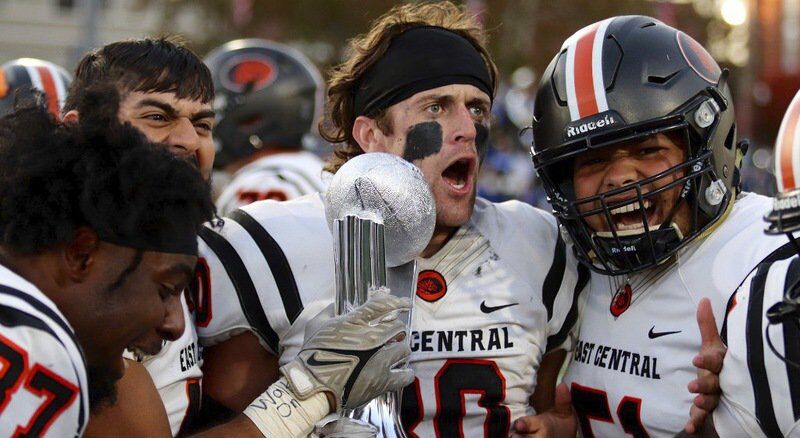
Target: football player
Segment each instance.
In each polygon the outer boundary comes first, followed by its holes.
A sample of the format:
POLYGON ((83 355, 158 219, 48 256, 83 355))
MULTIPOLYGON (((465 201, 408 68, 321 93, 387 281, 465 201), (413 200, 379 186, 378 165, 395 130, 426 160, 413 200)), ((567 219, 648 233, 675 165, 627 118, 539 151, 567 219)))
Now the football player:
POLYGON ((62 109, 64 105, 71 78, 68 72, 63 68, 51 62, 32 58, 21 58, 5 62, 0 68, 0 116, 12 111, 15 99, 19 98, 18 93, 27 93, 32 90, 38 90, 44 94, 48 109, 56 118, 60 118, 62 109))
MULTIPOLYGON (((410 436, 509 436, 511 420, 551 405, 556 376, 566 354, 563 349, 576 317, 577 297, 589 278, 588 269, 579 267, 558 234, 553 216, 518 201, 496 204, 475 197, 476 177, 487 146, 489 117, 496 86, 496 69, 485 47, 484 34, 475 20, 450 2, 398 6, 377 20, 368 32, 351 41, 349 58, 333 70, 328 93, 329 118, 321 124, 324 138, 340 145, 327 168, 334 173, 347 160, 362 153, 389 152, 418 165, 431 186, 437 206, 436 227, 431 241, 417 262, 421 272, 414 303, 411 365, 418 378, 403 392, 403 422, 410 436)), ((201 233, 203 257, 196 287, 198 332, 202 341, 217 345, 206 349, 204 390, 210 406, 239 412, 252 394, 274 379, 267 371, 271 362, 285 363, 296 356, 306 321, 334 300, 333 244, 320 194, 283 202, 257 202, 233 212, 220 232, 208 228, 201 233)))
MULTIPOLYGON (((210 173, 213 157, 211 131, 213 112, 210 107, 213 94, 209 72, 196 56, 186 48, 166 39, 143 39, 113 43, 87 55, 80 64, 67 102, 65 120, 82 124, 86 112, 103 113, 135 127, 148 138, 166 145, 172 153, 199 168, 206 177, 210 173), (118 106, 104 105, 106 99, 95 90, 99 83, 123 94, 118 106), (91 96, 94 104, 77 105, 91 96)), ((376 349, 375 360, 359 372, 348 365, 338 370, 338 377, 352 376, 349 381, 343 382, 320 373, 311 365, 299 359, 286 365, 310 375, 311 386, 296 388, 292 379, 276 382, 269 395, 262 393, 247 410, 248 419, 242 416, 209 434, 251 436, 261 434, 283 436, 307 435, 312 424, 331 410, 363 402, 410 379, 404 371, 389 369, 405 352, 400 344, 381 346, 398 333, 397 322, 390 319, 375 324, 372 319, 403 308, 404 303, 382 297, 365 306, 361 315, 324 325, 305 345, 307 353, 317 348, 376 349), (352 330, 356 328, 365 335, 360 345, 324 337, 327 330, 352 330), (268 408, 284 403, 297 409, 276 416, 276 410, 268 408), (363 385, 359 376, 379 382, 381 385, 363 385)), ((169 339, 157 348, 131 350, 147 370, 142 370, 136 362, 130 363, 120 384, 118 402, 94 414, 86 434, 105 436, 125 434, 130 435, 165 436, 185 433, 197 411, 200 389, 199 353, 193 321, 186 309, 186 296, 179 296, 183 308, 179 316, 187 320, 180 336, 169 339)))
MULTIPOLYGON (((728 348, 720 378, 720 384, 723 392, 721 401, 713 416, 715 429, 720 436, 787 437, 800 435, 800 306, 800 258, 796 257, 800 249, 795 243, 782 254, 758 265, 731 298, 726 319, 722 329, 728 348)), ((794 232, 800 229, 798 195, 799 172, 796 151, 800 151, 797 134, 800 127, 800 94, 796 94, 785 115, 775 145, 775 171, 779 192, 774 200, 773 209, 766 218, 769 223, 766 233, 779 235, 786 234, 791 242, 795 242, 794 232)))
POLYGON ((219 147, 215 159, 215 167, 232 175, 231 182, 226 186, 217 200, 220 213, 224 215, 252 202, 267 199, 282 201, 323 190, 322 171, 323 161, 311 152, 303 149, 303 145, 312 140, 314 127, 321 114, 324 83, 316 67, 300 52, 282 44, 260 39, 247 39, 228 42, 209 53, 204 61, 211 70, 216 94, 214 106, 219 119, 213 133, 219 147))
POLYGON ((782 244, 762 236, 760 219, 769 209, 769 198, 739 191, 739 166, 746 147, 737 141, 732 99, 726 71, 722 71, 705 49, 688 35, 645 16, 621 16, 594 23, 570 37, 548 67, 537 94, 533 122, 533 159, 561 226, 579 260, 594 271, 581 313, 580 333, 565 379, 583 436, 673 436, 682 430, 694 401, 686 386, 697 375, 691 361, 701 348, 700 328, 694 323, 695 310, 703 297, 709 297, 714 318, 721 323, 728 297, 754 267, 782 244))
MULTIPOLYGON (((147 142, 135 128, 117 123, 113 87, 84 92, 77 104, 83 118, 79 124, 56 125, 42 103, 22 107, 0 120, 0 194, 3 214, 0 218, 0 357, 3 364, 3 399, 0 409, 0 433, 9 436, 82 436, 91 409, 115 401, 115 383, 124 373, 123 349, 157 354, 164 340, 176 340, 185 331, 180 297, 193 276, 197 255, 197 231, 214 213, 209 187, 195 168, 160 146, 147 142)), ((252 403, 238 419, 205 434, 209 436, 307 436, 314 423, 333 410, 357 406, 392 388, 399 389, 414 377, 409 370, 392 370, 393 365, 408 358, 409 346, 393 341, 404 334, 403 324, 394 315, 409 308, 409 302, 378 291, 362 306, 346 316, 309 323, 307 339, 299 355, 283 369, 285 375, 252 403), (343 360, 322 362, 311 359, 333 351, 343 360)))
MULTIPOLYGON (((170 151, 196 165, 206 178, 210 175, 214 158, 214 146, 211 133, 214 124, 213 97, 213 83, 208 69, 193 52, 173 40, 148 38, 111 43, 89 53, 80 61, 65 106, 65 122, 77 122, 81 118, 76 103, 96 83, 112 83, 122 96, 117 114, 120 121, 130 123, 152 141, 168 145, 170 151)), ((135 434, 137 430, 155 437, 163 433, 177 434, 190 423, 199 410, 200 390, 202 379, 200 351, 186 296, 182 298, 186 331, 177 339, 168 341, 157 355, 129 352, 130 359, 136 359, 143 364, 131 363, 119 385, 123 389, 118 403, 93 415, 87 434, 111 435, 117 430, 135 434), (153 384, 157 389, 166 411, 151 399, 153 384), (126 415, 129 410, 141 415, 126 415)))
POLYGON ((94 409, 114 400, 115 383, 123 374, 122 350, 129 348, 147 352, 158 351, 162 341, 180 338, 184 326, 180 305, 181 292, 191 279, 198 249, 194 237, 203 222, 211 218, 214 209, 207 186, 195 169, 145 140, 136 130, 128 127, 91 123, 99 119, 87 114, 87 123, 81 127, 56 124, 45 103, 24 102, 0 121, 0 198, 3 213, 0 220, 0 359, 3 363, 2 387, 4 395, 0 408, 0 434, 8 436, 81 436, 88 419, 90 406, 94 409))

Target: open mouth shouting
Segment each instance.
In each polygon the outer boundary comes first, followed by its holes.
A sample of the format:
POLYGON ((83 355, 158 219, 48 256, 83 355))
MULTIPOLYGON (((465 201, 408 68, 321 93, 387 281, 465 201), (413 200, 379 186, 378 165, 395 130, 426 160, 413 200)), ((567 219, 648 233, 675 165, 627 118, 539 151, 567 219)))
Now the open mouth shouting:
POLYGON ((614 208, 609 211, 616 231, 630 231, 635 230, 644 231, 643 222, 642 205, 644 208, 644 215, 647 219, 649 228, 660 224, 652 222, 656 215, 654 215, 656 209, 655 204, 651 201, 646 199, 641 202, 634 202, 620 207, 614 208))
POLYGON ((651 231, 659 228, 662 222, 666 220, 657 200, 651 199, 644 199, 640 202, 636 199, 619 199, 608 202, 609 206, 624 204, 617 207, 609 208, 608 212, 611 219, 611 224, 609 224, 607 219, 604 215, 600 214, 593 216, 602 222, 602 226, 596 228, 600 237, 613 237, 611 230, 611 225, 618 235, 625 236, 640 234, 645 232, 644 223, 645 217, 648 227, 651 231))
POLYGON ((457 194, 471 193, 472 187, 474 182, 475 168, 475 159, 470 157, 466 157, 457 160, 444 169, 441 175, 443 180, 451 190, 457 194))

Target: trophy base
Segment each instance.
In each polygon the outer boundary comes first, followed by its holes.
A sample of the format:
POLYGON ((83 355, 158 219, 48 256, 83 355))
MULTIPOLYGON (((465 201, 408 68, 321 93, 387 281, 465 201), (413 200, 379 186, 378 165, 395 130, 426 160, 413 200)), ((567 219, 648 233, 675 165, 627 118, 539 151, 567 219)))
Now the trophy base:
POLYGON ((357 420, 346 417, 339 417, 333 414, 316 424, 314 431, 310 436, 312 438, 376 438, 378 433, 378 428, 360 420, 357 420))
POLYGON ((373 400, 363 407, 345 412, 343 415, 351 419, 370 425, 376 429, 376 437, 385 438, 408 438, 399 420, 399 402, 400 391, 387 393, 373 400))

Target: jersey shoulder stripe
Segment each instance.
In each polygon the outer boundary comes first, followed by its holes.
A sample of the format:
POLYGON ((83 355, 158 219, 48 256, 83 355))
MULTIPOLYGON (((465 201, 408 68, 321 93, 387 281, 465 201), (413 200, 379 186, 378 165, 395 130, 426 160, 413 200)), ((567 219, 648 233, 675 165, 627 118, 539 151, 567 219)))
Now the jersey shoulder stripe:
POLYGON ((782 436, 774 412, 771 393, 764 363, 764 346, 762 341, 763 331, 762 323, 764 290, 769 269, 769 264, 761 264, 758 269, 751 284, 747 314, 759 316, 747 318, 746 342, 747 350, 747 362, 755 399, 755 412, 763 430, 769 436, 782 436))
POLYGON ((272 354, 282 358, 302 345, 304 323, 335 299, 331 280, 334 276, 332 238, 325 216, 322 196, 318 193, 283 202, 261 201, 246 206, 219 228, 209 227, 200 234, 199 254, 206 263, 208 275, 201 276, 208 287, 198 288, 204 291, 206 305, 202 312, 204 324, 198 324, 197 331, 201 344, 205 346, 214 345, 244 331, 251 331, 258 337, 263 347, 272 354), (262 329, 258 330, 253 321, 262 321, 262 329))
POLYGON ((275 183, 268 180, 280 179, 287 182, 296 187, 301 196, 313 192, 320 192, 324 190, 325 185, 322 179, 322 175, 324 163, 319 157, 307 151, 292 153, 284 153, 263 157, 247 165, 234 174, 231 185, 246 187, 264 187, 275 183))
POLYGON ((259 299, 258 294, 249 273, 240 256, 231 244, 221 235, 207 226, 200 230, 200 237, 219 259, 233 285, 240 302, 243 313, 253 331, 277 354, 279 345, 279 337, 270 325, 259 299))
POLYGON ((794 355, 800 347, 798 326, 790 321, 779 324, 770 324, 767 314, 772 306, 782 301, 787 293, 792 293, 800 278, 800 260, 795 251, 793 257, 770 257, 756 269, 737 290, 729 304, 725 319, 726 339, 728 350, 720 379, 723 395, 720 405, 714 413, 714 421, 721 436, 795 436, 800 427, 800 370, 780 359, 794 355))
POLYGON ((559 290, 563 281, 566 268, 566 245, 559 235, 554 250, 554 257, 553 262, 545 278, 542 291, 543 301, 547 311, 547 317, 548 321, 552 318, 553 312, 553 307, 559 290))
MULTIPOLYGON (((767 256, 757 265, 751 269, 751 270, 739 284, 729 298, 726 308, 726 315, 734 305, 736 293, 753 273, 755 271, 763 264, 770 265, 778 261, 787 259, 797 254, 796 250, 791 242, 787 242, 787 243, 779 247, 767 256)), ((727 328, 728 318, 726 317, 723 322, 720 332, 722 341, 726 344, 728 343, 727 336, 727 328)))
POLYGON ((251 216, 241 209, 233 212, 230 218, 240 224, 250 235, 261 251, 275 279, 287 318, 290 324, 294 322, 303 310, 303 306, 298 287, 286 255, 270 233, 251 216))
MULTIPOLYGON (((800 419, 800 370, 790 363, 800 364, 800 324, 794 324, 788 321, 782 324, 783 333, 784 353, 787 362, 784 364, 789 383, 789 390, 792 407, 793 418, 796 420, 800 419)), ((770 302, 764 304, 770 306, 775 302, 779 302, 783 297, 788 296, 794 292, 800 287, 800 258, 794 257, 789 265, 785 280, 783 292, 783 296, 779 297, 771 297, 770 302)))
POLYGON ((580 263, 577 266, 578 277, 573 291, 572 302, 566 317, 565 321, 557 333, 548 337, 547 343, 546 352, 550 352, 551 350, 560 346, 566 341, 567 337, 577 322, 579 311, 579 297, 584 290, 591 277, 590 270, 584 264, 580 263))
POLYGON ((0 285, 0 295, 10 296, 23 301, 36 311, 41 313, 47 320, 18 308, 0 303, 0 324, 9 327, 26 326, 46 333, 63 346, 68 355, 70 351, 78 351, 77 357, 73 357, 70 364, 78 379, 79 397, 79 406, 76 436, 79 436, 86 426, 88 411, 88 388, 81 377, 85 375, 86 362, 84 354, 71 328, 62 317, 46 304, 29 294, 6 285, 0 285), (54 322, 67 335, 67 339, 62 338, 49 324, 54 322), (76 359, 81 363, 75 363, 76 359))
MULTIPOLYGON (((0 285, 0 293, 14 297, 24 301, 32 307, 45 315, 51 320, 60 326, 73 342, 75 346, 79 347, 79 345, 71 327, 64 321, 62 317, 55 312, 48 306, 35 298, 31 295, 5 285, 0 285)), ((83 356, 83 351, 78 347, 78 349, 83 356)))
POLYGON ((305 184, 311 187, 315 191, 321 191, 325 188, 322 179, 322 174, 324 163, 318 156, 308 151, 301 151, 296 153, 278 154, 264 157, 241 169, 240 173, 262 173, 266 172, 270 173, 281 174, 287 176, 295 176, 303 180, 305 184))
POLYGON ((281 166, 263 166, 253 169, 253 171, 266 172, 272 173, 276 177, 293 185, 297 188, 300 193, 305 194, 315 191, 322 191, 323 187, 320 178, 313 179, 307 172, 289 167, 281 166), (299 180, 303 183, 301 184, 297 181, 299 180), (302 185, 308 186, 303 188, 302 185))

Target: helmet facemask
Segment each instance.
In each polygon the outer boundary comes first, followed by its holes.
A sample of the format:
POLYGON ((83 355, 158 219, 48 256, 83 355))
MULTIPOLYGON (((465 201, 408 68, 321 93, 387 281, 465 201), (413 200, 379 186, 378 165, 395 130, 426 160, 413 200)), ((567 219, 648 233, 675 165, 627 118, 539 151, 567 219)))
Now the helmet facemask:
POLYGON ((681 248, 704 231, 722 216, 731 198, 731 193, 722 182, 713 165, 713 153, 708 140, 722 134, 716 132, 720 124, 720 106, 714 99, 713 93, 703 92, 669 116, 628 126, 609 132, 603 132, 534 155, 534 162, 562 227, 574 243, 579 257, 594 270, 607 275, 627 274, 648 269, 667 261, 681 248), (573 183, 575 158, 595 150, 612 147, 632 147, 660 134, 665 134, 684 149, 683 161, 656 174, 611 190, 577 199, 573 183), (707 112, 709 108, 713 111, 711 124, 703 127, 698 124, 699 114, 707 112), (678 193, 672 205, 664 210, 662 197, 673 191, 678 193), (647 220, 660 208, 658 224, 647 220))

